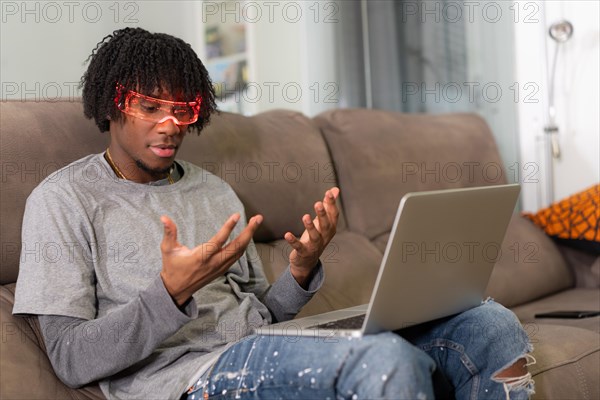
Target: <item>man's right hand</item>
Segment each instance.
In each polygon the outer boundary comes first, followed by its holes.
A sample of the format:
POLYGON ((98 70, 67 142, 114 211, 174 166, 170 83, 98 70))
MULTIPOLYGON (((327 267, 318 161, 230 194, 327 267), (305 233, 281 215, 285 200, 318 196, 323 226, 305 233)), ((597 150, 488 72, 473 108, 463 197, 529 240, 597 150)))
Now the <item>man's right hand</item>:
POLYGON ((250 219, 245 229, 232 241, 225 245, 241 215, 237 213, 231 216, 214 236, 210 240, 191 249, 179 243, 177 239, 177 228, 174 222, 166 216, 160 217, 164 227, 164 234, 161 246, 162 259, 163 263, 160 275, 165 287, 178 306, 182 305, 198 290, 226 272, 243 254, 258 227, 262 221, 262 216, 256 215, 250 219))

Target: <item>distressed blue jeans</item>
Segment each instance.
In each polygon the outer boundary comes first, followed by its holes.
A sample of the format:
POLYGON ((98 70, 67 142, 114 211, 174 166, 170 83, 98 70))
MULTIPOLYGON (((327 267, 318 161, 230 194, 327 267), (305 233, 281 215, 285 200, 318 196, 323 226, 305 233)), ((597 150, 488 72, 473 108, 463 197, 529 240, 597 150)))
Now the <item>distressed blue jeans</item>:
POLYGON ((250 336, 230 347, 188 393, 188 400, 206 399, 434 399, 433 374, 441 375, 457 399, 526 399, 533 390, 533 382, 529 375, 522 377, 519 384, 510 386, 495 378, 495 374, 510 366, 532 350, 526 334, 514 314, 490 299, 480 306, 457 315, 395 332, 389 332, 357 338, 327 338, 272 336, 250 336))

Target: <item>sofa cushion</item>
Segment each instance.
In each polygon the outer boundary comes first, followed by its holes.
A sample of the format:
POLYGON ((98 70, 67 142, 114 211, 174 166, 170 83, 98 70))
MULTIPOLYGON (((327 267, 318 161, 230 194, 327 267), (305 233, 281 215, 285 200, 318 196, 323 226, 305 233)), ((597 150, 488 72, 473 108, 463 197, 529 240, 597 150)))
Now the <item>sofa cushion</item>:
POLYGON ((494 139, 488 127, 482 118, 472 114, 433 115, 405 114, 376 110, 346 109, 328 111, 317 116, 314 120, 321 129, 330 149, 341 189, 341 197, 349 229, 365 235, 371 239, 390 231, 395 213, 401 198, 406 192, 499 184, 507 181, 494 139))
POLYGON ((600 288, 600 255, 596 255, 590 252, 584 251, 568 246, 563 245, 559 242, 557 246, 571 270, 575 280, 575 286, 581 288, 600 288))
POLYGON ((600 333, 600 316, 578 319, 569 319, 535 318, 535 314, 554 311, 585 310, 594 311, 600 311, 600 290, 594 289, 574 288, 539 299, 535 301, 512 308, 512 310, 524 324, 534 324, 538 325, 547 324, 571 326, 585 329, 600 333))
POLYGON ((108 145, 109 135, 100 133, 94 123, 83 116, 82 104, 77 101, 35 102, 0 102, 1 125, 0 130, 1 139, 0 156, 2 163, 2 189, 0 193, 0 235, 2 239, 2 262, 0 272, 0 283, 16 282, 21 246, 21 227, 26 199, 34 188, 47 176, 62 167, 86 155, 103 151, 108 145))
POLYGON ((511 219, 501 249, 501 253, 490 278, 486 293, 507 307, 512 307, 556 292, 573 286, 573 277, 564 259, 551 239, 540 229, 530 221, 515 214, 511 219))
POLYGON ((531 326, 525 325, 534 348, 533 354, 538 362, 528 367, 536 383, 536 392, 532 399, 600 399, 600 385, 598 381, 600 374, 600 337, 598 333, 578 328, 554 325, 547 325, 531 326))
MULTIPOLYGON (((258 213, 264 215, 264 221, 255 236, 255 241, 262 242, 280 239, 288 230, 299 236, 304 229, 300 218, 306 213, 314 215, 313 204, 322 199, 326 190, 338 184, 329 153, 319 130, 314 127, 308 118, 299 113, 291 111, 276 110, 249 117, 236 114, 222 113, 213 117, 210 124, 198 137, 189 135, 177 156, 195 164, 221 177, 231 185, 245 205, 248 217, 258 213)), ((342 216, 337 230, 342 230, 344 224, 342 216)))

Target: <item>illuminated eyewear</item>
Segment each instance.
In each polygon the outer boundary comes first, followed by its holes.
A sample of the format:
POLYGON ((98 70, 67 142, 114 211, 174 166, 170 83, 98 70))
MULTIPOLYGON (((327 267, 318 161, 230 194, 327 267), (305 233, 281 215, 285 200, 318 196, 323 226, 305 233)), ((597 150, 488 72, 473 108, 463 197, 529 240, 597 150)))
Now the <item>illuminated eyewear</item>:
POLYGON ((124 86, 117 84, 117 93, 114 101, 119 110, 128 115, 145 120, 157 123, 161 123, 171 119, 176 125, 187 125, 195 123, 198 120, 201 102, 201 96, 197 97, 196 101, 190 102, 179 102, 164 100, 143 95, 131 90, 125 90, 124 86))

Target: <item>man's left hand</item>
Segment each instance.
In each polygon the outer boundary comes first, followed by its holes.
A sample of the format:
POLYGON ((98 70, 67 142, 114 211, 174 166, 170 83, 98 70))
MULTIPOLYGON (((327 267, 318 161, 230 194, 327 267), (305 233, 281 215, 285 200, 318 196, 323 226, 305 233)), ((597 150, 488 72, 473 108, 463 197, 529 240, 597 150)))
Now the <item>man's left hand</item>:
POLYGON ((335 234, 338 220, 339 212, 336 203, 336 199, 339 194, 339 189, 335 187, 326 191, 323 201, 316 202, 314 205, 316 216, 313 220, 309 214, 305 214, 301 219, 306 229, 298 240, 291 232, 287 232, 284 237, 293 249, 289 257, 291 273, 299 284, 304 287, 310 278, 312 271, 318 263, 319 258, 335 234))

